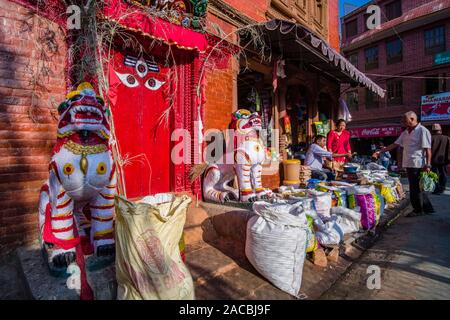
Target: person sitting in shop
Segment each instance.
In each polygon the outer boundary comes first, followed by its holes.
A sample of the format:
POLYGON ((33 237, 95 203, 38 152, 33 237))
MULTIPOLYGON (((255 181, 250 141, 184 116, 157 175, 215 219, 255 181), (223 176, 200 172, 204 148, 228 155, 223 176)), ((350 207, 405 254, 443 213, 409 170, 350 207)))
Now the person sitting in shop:
POLYGON ((326 150, 326 146, 327 140, 325 136, 317 135, 315 139, 313 144, 309 148, 306 154, 305 165, 310 167, 312 173, 311 177, 314 179, 323 180, 332 180, 335 178, 334 174, 330 170, 323 168, 324 158, 327 158, 331 160, 335 157, 351 157, 351 153, 342 154, 338 154, 330 152, 326 150))

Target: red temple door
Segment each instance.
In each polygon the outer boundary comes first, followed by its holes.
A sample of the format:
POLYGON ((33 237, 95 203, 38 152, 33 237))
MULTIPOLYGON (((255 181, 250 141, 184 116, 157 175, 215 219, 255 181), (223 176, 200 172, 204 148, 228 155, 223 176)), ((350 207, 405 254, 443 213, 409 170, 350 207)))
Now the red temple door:
POLYGON ((146 56, 139 57, 130 53, 116 51, 109 67, 109 74, 111 110, 114 124, 115 137, 122 162, 121 171, 127 198, 134 198, 162 192, 167 192, 171 190, 170 132, 171 122, 163 119, 163 115, 169 106, 166 101, 166 97, 168 82, 168 68, 157 62, 154 57, 146 56))

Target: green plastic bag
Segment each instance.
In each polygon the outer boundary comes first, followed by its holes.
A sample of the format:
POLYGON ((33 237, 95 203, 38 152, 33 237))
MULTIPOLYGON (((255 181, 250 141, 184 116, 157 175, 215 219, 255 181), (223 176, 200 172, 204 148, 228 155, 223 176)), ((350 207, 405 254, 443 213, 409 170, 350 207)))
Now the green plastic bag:
POLYGON ((420 175, 420 179, 419 184, 422 191, 427 192, 433 192, 435 189, 437 181, 438 183, 439 178, 436 173, 432 172, 421 172, 420 175))

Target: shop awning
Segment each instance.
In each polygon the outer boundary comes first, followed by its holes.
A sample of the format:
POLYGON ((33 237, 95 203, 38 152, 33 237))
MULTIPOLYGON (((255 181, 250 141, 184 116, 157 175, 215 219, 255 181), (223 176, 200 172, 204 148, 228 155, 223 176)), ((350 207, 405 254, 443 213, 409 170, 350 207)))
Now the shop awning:
POLYGON ((348 128, 352 138, 371 138, 399 136, 401 134, 402 128, 400 125, 387 125, 383 126, 364 127, 356 128, 348 128))
POLYGON ((271 45, 272 49, 275 47, 279 48, 286 60, 302 60, 310 66, 317 69, 321 72, 333 77, 343 83, 349 83, 356 82, 366 87, 378 95, 382 98, 385 96, 385 90, 380 87, 373 81, 365 75, 354 66, 344 57, 333 49, 327 43, 301 24, 275 19, 261 25, 267 42, 271 45))
POLYGON ((143 10, 135 6, 130 5, 121 0, 104 0, 102 14, 103 18, 114 21, 121 25, 124 29, 129 30, 160 41, 168 45, 173 45, 181 49, 192 50, 196 50, 200 52, 205 52, 208 46, 208 42, 204 34, 182 26, 173 24, 158 17, 149 15, 143 10))

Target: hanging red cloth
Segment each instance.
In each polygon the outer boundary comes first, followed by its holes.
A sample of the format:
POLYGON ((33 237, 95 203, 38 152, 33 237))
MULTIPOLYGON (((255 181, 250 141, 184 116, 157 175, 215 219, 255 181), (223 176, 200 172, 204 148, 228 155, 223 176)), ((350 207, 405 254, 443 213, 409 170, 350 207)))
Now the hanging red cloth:
POLYGON ((166 45, 174 45, 181 49, 194 50, 201 52, 205 52, 208 46, 207 40, 204 34, 192 30, 178 25, 173 24, 157 17, 150 16, 135 6, 130 5, 121 0, 104 0, 103 12, 102 15, 104 18, 118 22, 124 28, 155 39, 163 41, 166 45))

